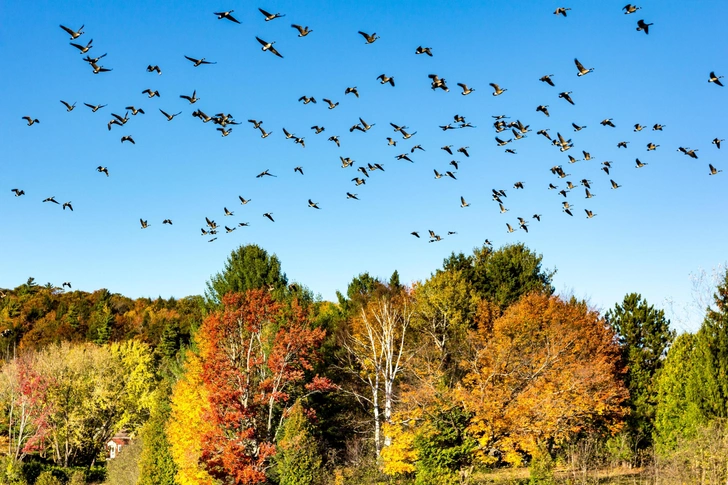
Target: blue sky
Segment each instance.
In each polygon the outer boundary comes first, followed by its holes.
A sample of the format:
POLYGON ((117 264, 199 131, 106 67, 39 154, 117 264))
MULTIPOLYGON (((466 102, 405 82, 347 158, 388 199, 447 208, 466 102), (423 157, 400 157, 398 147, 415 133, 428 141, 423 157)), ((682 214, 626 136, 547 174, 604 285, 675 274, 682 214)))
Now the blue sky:
MULTIPOLYGON (((709 72, 728 74, 725 46, 718 40, 728 8, 724 2, 644 1, 636 14, 623 15, 623 2, 475 2, 467 5, 436 2, 276 2, 255 4, 228 2, 6 2, 0 14, 0 42, 7 74, 0 78, 4 101, 0 119, 0 217, 0 287, 15 287, 33 275, 40 283, 71 281, 75 288, 91 291, 102 287, 131 296, 182 296, 201 293, 209 276, 221 269, 228 254, 240 244, 255 243, 278 255, 288 276, 329 300, 361 271, 387 278, 396 268, 405 282, 426 279, 452 251, 469 252, 488 238, 497 246, 520 240, 544 257, 545 267, 556 268, 556 290, 587 299, 604 310, 634 290, 659 307, 669 298, 679 309, 691 302, 689 274, 725 263, 728 234, 722 215, 727 207, 728 159, 710 140, 728 137, 727 90, 707 82, 709 72), (526 138, 509 144, 516 156, 495 145, 492 115, 504 114, 532 127, 526 138), (59 24, 86 30, 77 43, 93 41, 92 58, 108 53, 99 63, 114 71, 94 75, 59 24), (242 123, 227 137, 190 115, 197 108, 210 115, 225 111, 242 123), (582 186, 567 194, 575 217, 561 212, 562 197, 546 187, 589 179, 596 197, 586 201, 582 186), (386 171, 372 173, 365 186, 354 187, 355 168, 341 169, 339 156, 354 158, 356 167, 380 162, 386 171), (221 224, 251 223, 212 242, 199 234, 207 216, 221 224), (574 140, 574 148, 563 154, 535 131, 547 128, 574 140), (123 114, 130 104, 147 112, 107 131, 111 113, 123 114), (458 113, 478 128, 441 131, 458 113), (434 179, 433 168, 444 173, 453 159, 460 161, 455 179, 434 179), (283 60, 261 50, 255 36, 275 42, 283 60), (506 215, 489 196, 493 189, 507 189, 506 215), (429 73, 446 78, 450 91, 430 90, 429 73), (517 215, 530 220, 529 230, 506 234, 506 221, 517 228, 517 215), (441 145, 468 146, 470 157, 447 155, 441 145), (404 141, 388 123, 408 126, 417 135, 404 141), (73 213, 41 200, 51 196, 73 203, 73 213), (394 159, 417 143, 426 148, 411 155, 414 163, 394 159), (263 140, 246 120, 259 119, 271 136, 263 140), (232 9, 240 25, 216 18, 212 12, 232 9), (374 126, 369 132, 348 132, 360 117, 374 126), (305 138, 305 149, 284 138, 283 128, 305 138), (287 15, 266 23, 257 7, 287 15), (290 23, 308 25, 314 32, 300 39, 290 23), (635 30, 639 18, 654 24, 648 36, 635 30), (574 57, 595 71, 578 78, 574 57), (548 168, 561 164, 570 177, 558 180, 548 168), (184 55, 218 62, 195 68, 184 55), (569 165, 567 153, 581 159, 585 149, 594 159, 569 165), (178 96, 195 91, 200 99, 193 107, 178 96), (681 146, 699 150, 697 161, 676 150, 681 146), (427 243, 428 228, 445 237, 441 242, 427 243), (414 54, 418 45, 432 47, 434 57, 414 54), (395 77, 395 87, 378 83, 380 73, 395 77), (561 91, 573 91, 574 107, 557 96, 561 91), (367 46, 359 30, 382 36, 367 46), (491 81, 508 90, 502 96, 492 97, 491 81), (461 96, 458 81, 476 89, 471 95, 461 96), (567 19, 552 13, 559 6, 571 7, 567 19), (182 114, 168 123, 158 109, 182 114), (94 114, 82 103, 109 104, 94 114), (147 64, 159 64, 163 75, 145 72, 147 64), (28 115, 42 121, 28 128, 21 117, 28 115), (614 162, 609 176, 599 170, 603 161, 614 162), (348 86, 357 86, 361 98, 343 94, 348 86), (304 105, 296 100, 306 94, 320 102, 304 105), (162 96, 150 99, 140 92, 150 87, 162 96), (537 105, 549 105, 550 118, 535 111, 537 105), (708 176, 708 162, 726 172, 708 176), (556 88, 538 81, 552 73, 556 88), (616 129, 599 125, 604 118, 613 118, 616 129), (137 144, 120 143, 122 135, 132 135, 137 144), (265 168, 278 177, 256 179, 265 168), (59 99, 78 104, 68 113, 59 99), (329 111, 322 98, 341 103, 329 111), (326 139, 339 134, 341 149, 326 139), (309 209, 307 199, 320 203, 321 210, 309 209), (314 124, 326 127, 319 136, 310 129, 314 124), (650 130, 656 122, 666 126, 662 133, 650 130), (635 122, 648 126, 640 133, 633 132, 635 122), (27 194, 16 198, 10 190, 18 187, 27 194), (148 219, 150 227, 142 231, 138 219, 148 219), (346 199, 346 191, 358 194, 360 201, 346 199), (575 134, 571 122, 588 127, 575 134), (94 169, 108 166, 109 178, 94 169), (242 207, 237 195, 253 200, 242 207), (623 186, 612 191, 610 177, 623 186), (462 195, 472 206, 459 208, 462 195), (636 170, 635 158, 649 165, 636 170), (661 146, 648 153, 648 141, 661 146), (261 215, 272 211, 274 224, 261 215), (598 215, 587 220, 584 208, 598 215), (511 187, 524 181, 524 191, 511 187), (387 136, 399 142, 388 147, 387 136), (224 206, 235 213, 225 218, 224 206)), ((676 328, 695 330, 700 319, 679 319, 676 328)))

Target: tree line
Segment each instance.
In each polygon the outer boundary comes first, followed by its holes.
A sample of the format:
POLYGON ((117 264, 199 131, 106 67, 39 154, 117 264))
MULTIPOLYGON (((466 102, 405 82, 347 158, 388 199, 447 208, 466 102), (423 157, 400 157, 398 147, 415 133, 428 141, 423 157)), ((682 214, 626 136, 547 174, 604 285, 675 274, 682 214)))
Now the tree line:
POLYGON ((355 276, 336 302, 323 301, 302 283, 289 281, 277 257, 252 244, 231 252, 222 270, 209 280, 205 295, 173 300, 130 299, 104 290, 88 293, 38 286, 32 279, 0 298, 0 343, 5 352, 0 385, 0 445, 5 452, 2 483, 32 483, 41 480, 72 481, 74 470, 88 482, 105 473, 107 483, 180 484, 216 484, 477 483, 484 472, 504 467, 528 465, 533 483, 549 483, 558 465, 586 468, 604 458, 631 466, 654 466, 684 482, 696 476, 726 479, 728 388, 728 271, 724 276, 698 333, 676 335, 664 313, 633 292, 603 314, 576 298, 553 294, 553 270, 542 268, 542 257, 520 243, 498 248, 478 247, 470 254, 453 254, 424 281, 403 285, 396 271, 386 280, 365 273, 355 276), (122 428, 134 436, 133 444, 115 460, 106 460, 105 442, 122 428))

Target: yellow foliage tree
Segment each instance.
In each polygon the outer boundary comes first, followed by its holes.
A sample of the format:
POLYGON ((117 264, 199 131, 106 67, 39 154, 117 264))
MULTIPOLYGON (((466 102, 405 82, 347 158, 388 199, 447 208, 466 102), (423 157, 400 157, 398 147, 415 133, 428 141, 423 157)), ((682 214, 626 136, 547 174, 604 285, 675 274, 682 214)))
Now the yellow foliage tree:
POLYGON ((180 485, 212 485, 216 482, 199 463, 202 450, 201 437, 213 427, 210 421, 205 419, 205 415, 210 413, 210 408, 207 391, 202 381, 202 366, 199 356, 192 351, 187 350, 184 377, 177 382, 173 390, 171 398, 171 414, 166 430, 171 453, 177 469, 175 480, 180 485))
POLYGON ((555 446, 581 430, 605 426, 616 432, 627 410, 623 404, 628 394, 619 376, 619 352, 613 332, 596 312, 589 310, 584 302, 568 301, 534 292, 515 303, 489 326, 484 326, 470 336, 474 346, 473 355, 463 365, 467 373, 457 392, 466 409, 474 414, 468 430, 479 439, 480 456, 487 461, 486 454, 494 448, 504 453, 506 461, 517 463, 524 452, 532 456, 542 453, 545 446, 555 446))

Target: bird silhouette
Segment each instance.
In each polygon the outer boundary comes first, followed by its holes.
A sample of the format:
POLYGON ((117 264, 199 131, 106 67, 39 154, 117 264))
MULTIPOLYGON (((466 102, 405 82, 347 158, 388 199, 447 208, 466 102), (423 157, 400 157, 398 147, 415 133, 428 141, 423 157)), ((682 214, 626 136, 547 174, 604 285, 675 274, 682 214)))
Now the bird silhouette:
POLYGON ((231 11, 221 12, 217 12, 213 13, 218 17, 218 20, 226 19, 232 21, 232 22, 240 24, 240 23, 236 18, 231 15, 234 10, 229 10, 231 11))

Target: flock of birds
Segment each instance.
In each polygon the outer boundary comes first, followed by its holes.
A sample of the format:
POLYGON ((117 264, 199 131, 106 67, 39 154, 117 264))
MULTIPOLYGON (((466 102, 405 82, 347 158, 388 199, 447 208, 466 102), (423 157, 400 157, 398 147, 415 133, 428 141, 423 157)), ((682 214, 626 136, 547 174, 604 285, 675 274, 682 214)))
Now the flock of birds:
MULTIPOLYGON (((532 131, 529 124, 500 114, 492 117, 495 143, 508 154, 517 155, 515 145, 532 131)), ((581 187, 586 199, 593 199, 592 182, 586 177, 575 183, 567 179, 571 175, 559 164, 550 169, 556 180, 566 179, 564 189, 552 183, 547 187, 562 196, 562 212, 573 217, 575 205, 567 199, 569 195, 581 187)), ((76 30, 60 25, 70 37, 70 45, 83 55, 93 74, 109 73, 114 70, 100 64, 107 53, 93 58, 89 53, 94 46, 92 39, 85 43, 78 40, 85 34, 83 25, 76 30)), ((558 132, 553 136, 546 127, 535 132, 568 157, 569 164, 593 159, 589 151, 581 150, 581 159, 567 152, 576 146, 570 137, 558 132)), ((205 124, 212 122, 222 138, 231 135, 235 127, 242 124, 232 114, 221 112, 210 116, 197 107, 191 114, 205 124)), ((212 243, 222 231, 228 234, 241 227, 249 226, 248 222, 218 224, 213 217, 205 217, 205 223, 200 232, 212 243)), ((111 113, 106 124, 109 131, 127 126, 132 117, 146 114, 143 108, 130 104, 117 113, 111 113)), ((351 180, 354 186, 364 186, 372 173, 385 170, 383 163, 368 163, 355 167, 356 174, 351 180)), ((409 140, 418 133, 407 126, 389 123, 394 133, 386 139, 388 145, 395 147, 403 141, 409 140)), ((506 222, 506 233, 512 233, 520 229, 527 231, 531 221, 540 221, 542 216, 537 213, 527 218, 518 216, 516 222, 506 222)), ((476 127, 463 116, 455 114, 452 121, 438 126, 443 131, 476 127)), ((452 159, 446 171, 434 169, 434 178, 456 180, 460 162, 452 159)), ((493 188, 490 195, 503 215, 510 210, 506 208, 507 188, 493 188)), ((283 59, 284 55, 275 47, 276 42, 255 36, 262 50, 283 59)), ((396 160, 414 163, 414 153, 425 150, 421 144, 416 144, 409 149, 395 156, 396 160)), ((452 157, 457 153, 469 159, 469 146, 446 145, 439 148, 452 157)), ((429 74, 430 89, 449 91, 446 79, 436 74, 429 74)), ((348 128, 350 133, 370 131, 377 123, 369 123, 360 117, 356 123, 348 128)), ((575 73, 578 78, 594 73, 595 69, 574 58, 575 73)), ((273 133, 264 129, 262 120, 248 119, 247 123, 265 139, 273 133)), ((283 127, 282 132, 285 138, 305 148, 305 136, 299 136, 283 127)), ((215 61, 184 55, 194 68, 216 64, 215 61)), ((213 12, 217 19, 240 24, 231 11, 213 12)), ((560 91, 556 97, 571 105, 576 105, 573 91, 560 91)), ((396 86, 394 75, 383 73, 375 78, 383 85, 396 86)), ((275 21, 286 15, 258 9, 266 22, 275 21)), ((381 38, 375 33, 358 31, 366 44, 373 44, 381 38)), ((61 203, 53 196, 41 200, 73 211, 72 201, 61 203)), ((200 100, 195 89, 191 94, 178 95, 191 106, 200 100)), ((477 89, 461 82, 457 84, 462 96, 472 95, 477 89)), ((508 92, 507 88, 492 81, 492 96, 501 96, 508 92)), ((418 46, 413 54, 433 57, 433 47, 418 46)), ((301 38, 315 31, 306 26, 291 24, 301 38)), ((707 82, 723 88, 722 77, 710 71, 707 82)), ((640 19, 635 30, 648 34, 653 24, 640 19)), ((352 158, 340 156, 341 168, 354 168, 356 163, 352 158)), ((428 242, 439 242, 445 237, 432 230, 427 230, 428 242)), ((344 96, 360 97, 357 86, 349 86, 343 89, 344 96)), ((158 108, 165 121, 172 122, 182 111, 171 113, 158 108)), ((698 160, 697 149, 678 147, 679 152, 698 160)), ((149 98, 162 98, 159 91, 148 88, 140 92, 149 98)), ((318 104, 314 96, 302 95, 297 101, 303 104, 318 104)), ((545 74, 538 80, 556 89, 552 74, 545 74)), ((27 115, 22 117, 30 128, 41 122, 37 117, 27 115)), ((607 176, 611 176, 612 162, 603 160, 600 168, 607 176)), ((106 104, 82 103, 94 113, 105 108, 106 104)), ((538 105, 534 111, 550 118, 549 105, 538 105)), ((148 64, 146 72, 162 75, 162 70, 158 64, 148 64)), ((623 9, 626 16, 641 10, 639 6, 627 4, 623 9)), ((339 103, 327 98, 321 98, 329 110, 336 109, 339 103)), ((558 16, 567 17, 570 7, 559 7, 553 13, 558 16)), ((76 109, 76 102, 60 101, 68 113, 76 109)), ((120 136, 121 143, 137 144, 131 134, 120 136)), ((600 122, 603 127, 616 128, 614 120, 608 117, 600 122)), ((645 140, 646 152, 654 151, 661 145, 645 140)), ((340 148, 341 142, 339 135, 331 135, 326 139, 340 148)), ((709 163, 707 175, 716 175, 723 171, 709 163)), ((327 129, 319 124, 310 127, 317 136, 327 129)), ((522 191, 527 184, 523 181, 516 181, 511 188, 522 191)), ((100 165, 95 170, 109 178, 110 173, 107 167, 100 165)), ((277 177, 267 169, 258 174, 256 178, 277 177)), ((632 127, 635 134, 648 129, 638 122, 632 127)), ((656 122, 651 128, 653 132, 661 132, 666 126, 656 122)), ((153 226, 145 218, 139 218, 142 230, 153 226)), ((308 198, 308 207, 321 210, 319 203, 308 198)), ((360 200, 357 193, 346 191, 346 199, 360 200)), ((627 149, 631 141, 619 140, 617 148, 627 149)), ((615 191, 622 186, 610 177, 610 188, 615 191)), ((275 223, 273 212, 264 212, 261 216, 275 223)), ((25 195, 25 189, 15 188, 11 191, 18 197, 25 195)), ((586 219, 598 216, 592 210, 584 208, 586 219)), ((649 164, 636 158, 634 167, 643 168, 649 164)), ((718 150, 724 140, 717 137, 711 140, 718 150)), ((587 126, 571 123, 575 134, 587 126)), ((459 207, 466 208, 471 205, 462 195, 459 207)), ((233 217, 235 212, 223 207, 224 217, 233 217)), ((252 201, 239 195, 239 202, 244 206, 252 201)), ((296 166, 294 172, 304 176, 303 166, 296 166)), ((161 224, 172 225, 172 219, 164 219, 161 224)), ((412 231, 411 235, 420 239, 420 231, 412 231)), ((448 231, 446 235, 454 235, 456 231, 448 231)))

